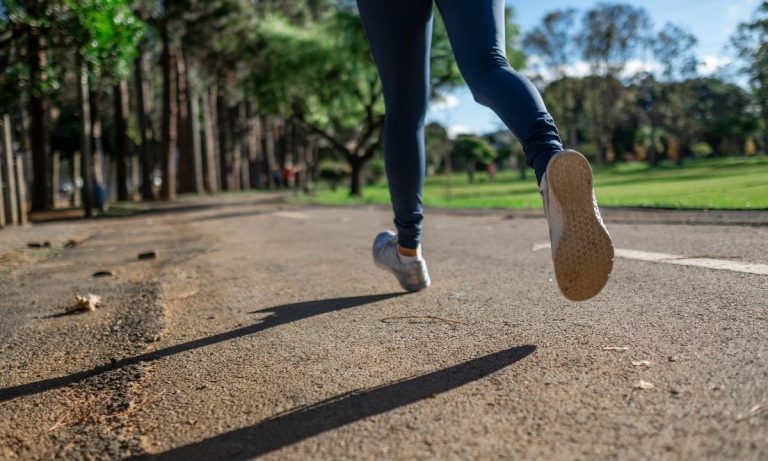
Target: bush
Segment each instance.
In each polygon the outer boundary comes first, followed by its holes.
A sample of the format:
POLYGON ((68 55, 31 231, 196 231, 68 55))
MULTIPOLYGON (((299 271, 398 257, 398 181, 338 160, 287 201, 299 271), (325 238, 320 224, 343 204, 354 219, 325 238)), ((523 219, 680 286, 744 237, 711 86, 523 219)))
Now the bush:
POLYGON ((713 154, 713 150, 711 146, 707 143, 703 142, 700 142, 695 144, 691 147, 691 151, 695 159, 696 158, 706 157, 713 154))
POLYGON ((329 183, 330 187, 334 190, 336 190, 338 186, 345 178, 349 177, 351 173, 350 168, 346 163, 334 161, 322 161, 318 167, 320 179, 329 183))

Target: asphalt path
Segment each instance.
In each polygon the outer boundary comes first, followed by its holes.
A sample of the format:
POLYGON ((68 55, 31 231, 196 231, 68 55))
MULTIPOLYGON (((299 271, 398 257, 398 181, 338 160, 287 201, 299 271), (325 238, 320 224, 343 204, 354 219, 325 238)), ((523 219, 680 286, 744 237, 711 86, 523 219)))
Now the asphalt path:
POLYGON ((718 214, 709 213, 615 210, 605 213, 619 253, 608 286, 597 298, 580 304, 568 301, 557 291, 549 253, 546 223, 539 212, 429 212, 423 244, 434 286, 417 294, 404 294, 392 276, 374 267, 369 249, 375 233, 392 226, 390 213, 383 207, 333 208, 287 206, 271 197, 230 197, 210 199, 125 218, 36 226, 34 238, 51 240, 55 247, 75 236, 81 243, 36 260, 34 249, 19 249, 27 234, 8 230, 0 248, 5 268, 0 278, 0 458, 11 459, 341 459, 768 459, 768 275, 749 269, 768 265, 768 213, 718 214), (76 293, 101 294, 105 304, 90 314, 61 315, 76 293), (156 249, 157 259, 138 261, 137 253, 156 249), (95 270, 113 271, 113 276, 93 278, 95 270))

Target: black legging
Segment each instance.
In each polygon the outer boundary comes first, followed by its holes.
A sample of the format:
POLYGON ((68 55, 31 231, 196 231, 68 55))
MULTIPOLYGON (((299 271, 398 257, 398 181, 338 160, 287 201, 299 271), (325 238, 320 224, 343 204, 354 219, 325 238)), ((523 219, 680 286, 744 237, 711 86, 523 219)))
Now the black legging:
MULTIPOLYGON (((358 7, 382 82, 386 109, 384 144, 386 170, 400 246, 416 249, 421 239, 423 212, 421 196, 425 169, 424 126, 429 94, 429 62, 432 27, 432 0, 357 0, 358 7)), ((563 149, 557 129, 534 85, 510 67, 505 54, 504 0, 434 0, 445 24, 458 66, 476 101, 492 109, 522 143, 528 165, 534 167, 539 181, 551 156, 563 149)))

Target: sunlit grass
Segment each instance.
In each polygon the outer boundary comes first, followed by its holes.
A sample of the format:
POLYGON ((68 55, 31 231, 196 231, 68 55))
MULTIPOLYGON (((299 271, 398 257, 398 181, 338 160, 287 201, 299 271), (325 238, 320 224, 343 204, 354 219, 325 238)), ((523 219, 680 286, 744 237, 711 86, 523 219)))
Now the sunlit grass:
MULTIPOLYGON (((689 161, 682 167, 672 164, 665 164, 654 168, 642 163, 623 164, 613 167, 595 168, 595 184, 596 194, 602 206, 726 209, 768 209, 768 157, 744 158, 745 157, 689 161)), ((477 174, 475 183, 470 183, 465 173, 449 176, 434 176, 427 179, 424 191, 424 202, 426 206, 450 208, 496 208, 519 209, 541 207, 541 201, 532 171, 525 180, 518 179, 518 172, 504 171, 497 174, 496 181, 490 182, 485 174, 477 174)), ((333 205, 370 204, 389 204, 389 194, 385 183, 365 187, 362 198, 349 197, 346 187, 335 190, 319 190, 314 196, 296 198, 300 202, 333 205)))

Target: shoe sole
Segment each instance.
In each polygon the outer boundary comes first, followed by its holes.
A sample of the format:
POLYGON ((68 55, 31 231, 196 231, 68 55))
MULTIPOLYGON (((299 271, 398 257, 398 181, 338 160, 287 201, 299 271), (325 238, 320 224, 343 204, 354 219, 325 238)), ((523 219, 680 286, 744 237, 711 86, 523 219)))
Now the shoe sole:
POLYGON ((587 300, 597 295, 606 284, 613 267, 614 251, 611 239, 595 213, 592 200, 593 178, 591 167, 584 156, 574 151, 567 151, 554 157, 547 168, 547 186, 560 205, 563 216, 563 229, 553 260, 558 286, 567 299, 578 301, 587 300))

